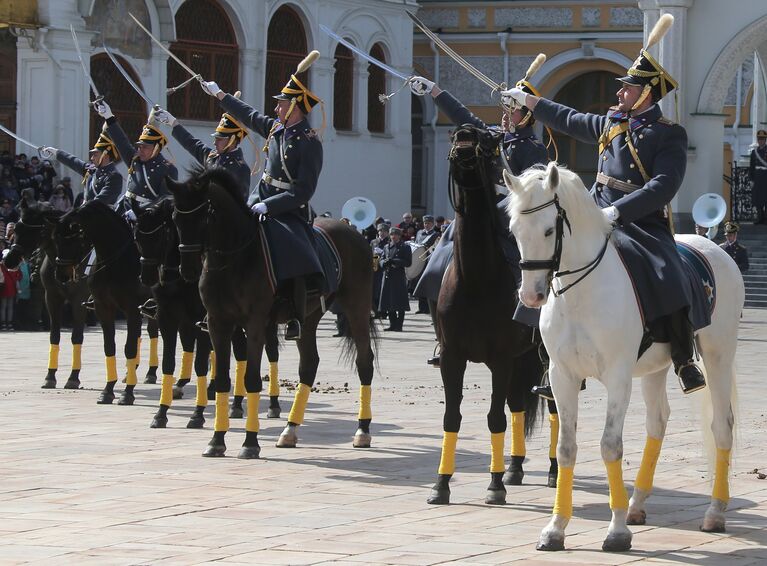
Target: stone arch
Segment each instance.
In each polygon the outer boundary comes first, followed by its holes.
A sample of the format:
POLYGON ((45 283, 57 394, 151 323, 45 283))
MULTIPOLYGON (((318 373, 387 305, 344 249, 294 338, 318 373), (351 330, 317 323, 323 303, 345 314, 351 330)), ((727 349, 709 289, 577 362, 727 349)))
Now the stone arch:
POLYGON ((700 114, 717 114, 721 113, 729 88, 737 72, 737 68, 743 60, 764 44, 767 36, 767 16, 763 16, 743 29, 734 36, 722 50, 712 65, 705 79, 699 95, 696 112, 700 114))

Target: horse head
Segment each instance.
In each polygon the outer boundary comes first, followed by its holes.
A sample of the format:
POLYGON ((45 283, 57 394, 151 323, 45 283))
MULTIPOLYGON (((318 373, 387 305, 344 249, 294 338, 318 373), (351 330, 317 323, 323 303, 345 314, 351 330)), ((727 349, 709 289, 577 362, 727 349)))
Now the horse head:
POLYGON ((57 280, 64 283, 77 281, 82 267, 87 261, 92 247, 92 243, 83 226, 82 212, 86 204, 80 207, 73 209, 62 216, 56 229, 53 234, 53 240, 56 252, 56 268, 55 275, 57 280))
POLYGON ((180 254, 180 272, 185 281, 191 282, 200 278, 202 270, 202 255, 207 247, 208 219, 210 204, 208 197, 208 187, 204 184, 198 182, 199 175, 193 175, 186 183, 179 183, 171 179, 166 179, 167 185, 174 198, 174 210, 172 214, 172 218, 177 230, 179 243, 178 247, 180 254))
MULTIPOLYGON (((497 162, 502 133, 480 128, 470 124, 465 124, 456 129, 451 135, 451 146, 448 158, 450 162, 450 175, 459 189, 459 193, 465 191, 486 190, 489 202, 495 198, 495 183, 497 179, 497 162)), ((462 203, 458 202, 456 208, 462 208, 462 203)))
POLYGON ((600 239, 610 232, 610 225, 604 218, 577 174, 550 162, 545 169, 533 168, 516 177, 507 171, 503 173, 504 180, 512 196, 508 208, 511 229, 516 239, 521 255, 522 284, 519 291, 519 298, 527 307, 540 307, 547 302, 550 289, 558 296, 583 278, 596 266, 604 253, 607 241, 600 239), (595 260, 580 269, 568 270, 584 253, 590 254, 594 245, 602 246, 602 250, 595 260), (562 276, 578 273, 583 274, 573 283, 553 289, 552 281, 562 276), (576 231, 580 239, 578 246, 566 246, 564 241, 576 231), (588 244, 587 239, 593 235, 595 244, 588 244), (570 257, 563 261, 570 249, 570 257), (566 263, 566 270, 560 270, 566 263))
POLYGON ((134 231, 136 242, 141 255, 140 259, 141 269, 140 277, 143 285, 152 286, 160 282, 166 272, 178 270, 178 261, 173 261, 174 255, 174 248, 177 243, 176 229, 172 221, 173 207, 173 200, 166 197, 148 208, 142 208, 137 204, 132 205, 138 219, 134 231))
POLYGON ((42 243, 46 232, 50 235, 56 225, 60 213, 51 207, 48 203, 35 201, 32 189, 24 189, 20 203, 21 219, 16 223, 14 241, 4 261, 9 268, 14 269, 18 266, 23 257, 29 257, 42 243))

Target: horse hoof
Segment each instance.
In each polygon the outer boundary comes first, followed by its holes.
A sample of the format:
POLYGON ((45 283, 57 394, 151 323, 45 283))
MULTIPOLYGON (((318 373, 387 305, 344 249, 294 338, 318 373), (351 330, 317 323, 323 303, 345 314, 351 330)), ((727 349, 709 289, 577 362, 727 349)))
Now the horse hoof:
POLYGON ((155 416, 150 424, 150 428, 154 429, 161 428, 166 428, 168 422, 168 418, 163 416, 155 416))
POLYGON ((280 435, 276 444, 276 447, 281 448, 295 448, 297 444, 298 439, 297 435, 294 430, 290 429, 285 429, 280 435))
POLYGON ((64 389, 72 390, 76 390, 80 389, 81 384, 79 380, 80 379, 68 379, 64 386, 64 389))
POLYGON ((174 400, 178 400, 183 399, 184 394, 183 389, 184 388, 174 387, 172 390, 172 399, 174 400))
POLYGON ((547 483, 547 487, 552 488, 556 488, 557 486, 557 474, 548 473, 547 483))
POLYGON ((524 476, 524 472, 522 470, 518 470, 508 470, 504 473, 502 481, 504 485, 522 485, 522 481, 524 476))
POLYGON ((56 387, 56 380, 54 379, 46 379, 41 387, 41 389, 55 389, 56 387))
POLYGON ((360 429, 358 429, 354 436, 353 441, 353 448, 370 448, 371 442, 372 437, 370 433, 366 433, 360 429))
POLYGON ((269 407, 267 413, 267 418, 271 419, 275 419, 280 418, 281 411, 281 407, 269 407))
POLYGON ((260 455, 260 446, 242 446, 236 458, 243 459, 259 459, 260 455))
POLYGON ((488 490, 485 499, 485 503, 489 505, 506 505, 506 497, 507 493, 506 490, 488 490))
POLYGON ((450 492, 449 488, 438 488, 434 487, 436 488, 432 488, 430 495, 427 499, 427 504, 436 505, 445 505, 449 504, 450 500, 450 492))
POLYGON ((158 376, 154 375, 147 374, 143 382, 145 384, 156 384, 157 382, 157 377, 158 376))
POLYGON ((626 524, 635 526, 646 525, 646 512, 643 510, 638 510, 634 511, 630 509, 627 515, 626 524))
POLYGON ((244 415, 244 411, 243 411, 242 407, 240 407, 232 406, 229 413, 229 418, 231 418, 242 419, 244 415))
POLYGON ((725 526, 725 522, 723 518, 712 519, 708 517, 704 517, 703 523, 700 527, 700 531, 708 533, 722 533, 726 532, 725 526))
POLYGON ((536 546, 536 550, 541 551, 563 551, 565 548, 564 543, 564 539, 550 539, 545 541, 541 540, 536 546))
POLYGON ((98 401, 97 399, 97 404, 112 404, 115 398, 114 393, 106 391, 102 391, 99 396, 98 401))
POLYGON ((630 550, 631 546, 632 536, 631 532, 623 532, 619 533, 609 534, 603 543, 602 550, 608 552, 624 552, 630 550))
POLYGON ((124 391, 118 401, 118 405, 123 406, 130 406, 134 404, 135 398, 134 394, 128 391, 124 391))
POLYGON ((192 416, 189 420, 185 428, 192 429, 202 429, 206 419, 202 416, 192 416))
POLYGON ((208 445, 202 454, 203 457, 224 457, 226 450, 226 446, 222 444, 220 445, 208 445))

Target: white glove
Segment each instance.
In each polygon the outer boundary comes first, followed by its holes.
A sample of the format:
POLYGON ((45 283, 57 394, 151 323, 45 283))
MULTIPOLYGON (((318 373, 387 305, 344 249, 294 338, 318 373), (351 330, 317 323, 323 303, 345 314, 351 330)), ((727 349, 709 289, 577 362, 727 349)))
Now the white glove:
POLYGON ((94 109, 99 115, 99 116, 106 120, 107 119, 113 117, 113 114, 109 105, 102 99, 93 102, 94 109))
POLYGON ((511 106, 513 102, 517 106, 526 106, 527 93, 521 89, 517 87, 510 88, 512 89, 505 90, 501 92, 501 99, 502 103, 506 106, 511 106))
POLYGON ((160 107, 158 107, 153 113, 154 118, 157 122, 168 125, 172 128, 178 123, 177 119, 170 113, 166 110, 160 107))
POLYGON ((211 96, 217 96, 218 93, 223 91, 216 82, 212 81, 200 81, 201 87, 205 93, 211 96))
POLYGON ((616 224, 619 218, 620 214, 618 210, 615 206, 610 206, 600 210, 607 221, 614 225, 616 224))
POLYGON ((258 202, 251 207, 251 209, 255 214, 264 215, 267 213, 267 205, 263 202, 258 202))
POLYGON ((55 158, 58 150, 57 148, 48 146, 43 147, 39 147, 38 152, 39 156, 44 159, 50 159, 55 158))
POLYGON ((409 78, 409 85, 412 93, 418 96, 423 96, 430 93, 435 85, 435 83, 423 77, 419 76, 409 78))
POLYGON ((136 222, 137 218, 135 212, 131 209, 129 209, 125 212, 124 217, 125 219, 131 222, 136 222))

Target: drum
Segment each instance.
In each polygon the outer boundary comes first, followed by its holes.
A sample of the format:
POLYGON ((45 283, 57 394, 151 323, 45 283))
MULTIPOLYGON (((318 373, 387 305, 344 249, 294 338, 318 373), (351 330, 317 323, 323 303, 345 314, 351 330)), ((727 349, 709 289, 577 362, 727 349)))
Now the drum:
POLYGON ((426 248, 423 244, 418 244, 413 241, 407 241, 406 244, 411 247, 412 261, 410 266, 405 268, 405 274, 408 281, 418 279, 424 271, 429 256, 430 249, 426 248))

